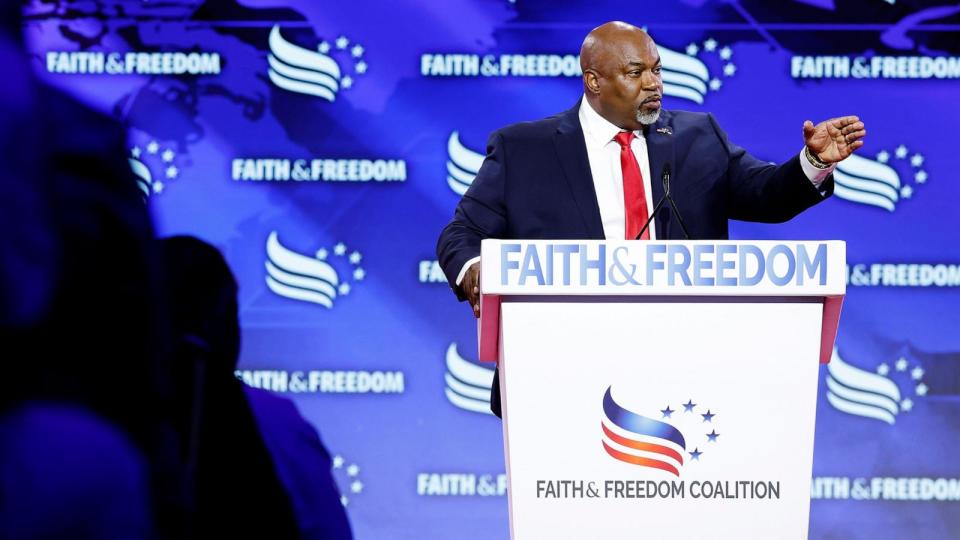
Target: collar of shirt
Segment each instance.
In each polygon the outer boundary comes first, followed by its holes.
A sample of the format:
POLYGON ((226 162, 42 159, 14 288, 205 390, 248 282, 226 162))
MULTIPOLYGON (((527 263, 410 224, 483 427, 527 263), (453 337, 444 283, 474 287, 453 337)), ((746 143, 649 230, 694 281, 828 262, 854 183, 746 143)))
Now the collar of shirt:
MULTIPOLYGON (((587 100, 584 94, 579 110, 579 116, 585 136, 585 140, 586 144, 594 148, 602 148, 613 141, 614 137, 622 130, 618 127, 607 120, 594 110, 587 100)), ((639 139, 645 138, 642 130, 634 131, 635 136, 639 139)))

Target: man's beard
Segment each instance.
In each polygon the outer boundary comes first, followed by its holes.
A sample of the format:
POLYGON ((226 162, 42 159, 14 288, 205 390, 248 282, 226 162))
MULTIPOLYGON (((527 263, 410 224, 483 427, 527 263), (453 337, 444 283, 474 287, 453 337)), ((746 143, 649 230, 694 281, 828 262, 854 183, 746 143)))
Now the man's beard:
POLYGON ((659 118, 659 117, 662 108, 658 108, 652 111, 646 111, 642 109, 638 109, 636 116, 636 120, 642 125, 647 126, 654 124, 659 118))

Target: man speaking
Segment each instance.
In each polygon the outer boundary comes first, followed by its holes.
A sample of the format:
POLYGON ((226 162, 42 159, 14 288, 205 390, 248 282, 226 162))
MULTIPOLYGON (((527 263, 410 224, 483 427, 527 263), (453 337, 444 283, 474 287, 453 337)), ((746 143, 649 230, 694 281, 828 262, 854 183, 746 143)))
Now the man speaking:
MULTIPOLYGON (((808 120, 802 125, 804 147, 797 155, 777 166, 757 159, 729 141, 711 114, 662 110, 663 89, 660 57, 655 43, 643 30, 623 22, 609 22, 589 32, 579 51, 585 96, 572 109, 541 121, 512 124, 493 133, 488 141, 487 155, 473 183, 458 204, 453 220, 442 230, 437 248, 440 265, 459 299, 469 301, 475 315, 479 316, 480 243, 484 239, 728 239, 728 219, 776 223, 786 221, 833 193, 833 167, 863 145, 865 127, 855 115, 830 119, 815 125, 808 120)), ((495 376, 490 407, 500 417, 499 386, 495 376)))

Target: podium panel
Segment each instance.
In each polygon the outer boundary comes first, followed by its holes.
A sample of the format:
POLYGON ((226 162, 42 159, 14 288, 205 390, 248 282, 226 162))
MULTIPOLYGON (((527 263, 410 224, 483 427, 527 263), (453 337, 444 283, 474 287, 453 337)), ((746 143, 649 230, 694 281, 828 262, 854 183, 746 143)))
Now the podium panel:
POLYGON ((676 538, 801 539, 807 537, 818 371, 831 358, 845 287, 845 245, 841 242, 760 242, 516 241, 484 240, 481 257, 481 313, 478 330, 480 360, 499 363, 512 538, 521 540, 597 538, 616 533, 632 538, 676 538))
POLYGON ((652 298, 602 298, 514 297, 503 300, 500 368, 510 492, 512 536, 516 539, 580 539, 615 533, 647 538, 807 538, 815 411, 809 400, 816 395, 822 302, 818 299, 652 298))

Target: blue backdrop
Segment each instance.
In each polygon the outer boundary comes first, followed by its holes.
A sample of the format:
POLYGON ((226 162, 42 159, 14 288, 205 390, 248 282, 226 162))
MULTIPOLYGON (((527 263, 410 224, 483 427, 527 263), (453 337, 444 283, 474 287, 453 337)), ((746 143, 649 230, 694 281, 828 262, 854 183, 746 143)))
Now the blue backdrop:
POLYGON ((221 247, 239 279, 244 337, 240 377, 293 398, 335 455, 335 472, 358 539, 486 539, 508 536, 500 421, 484 412, 489 366, 477 365, 475 327, 469 309, 455 301, 433 259, 436 238, 479 166, 488 133, 506 124, 543 117, 571 107, 582 93, 576 55, 585 33, 604 21, 618 18, 647 28, 662 50, 667 108, 713 112, 732 139, 762 159, 782 161, 802 149, 801 122, 857 113, 868 125, 867 145, 838 170, 836 195, 785 225, 733 224, 734 238, 842 239, 848 241, 849 285, 835 361, 823 370, 818 407, 811 527, 811 538, 952 538, 960 536, 960 465, 953 459, 960 430, 960 334, 956 330, 960 277, 956 172, 960 167, 953 131, 960 121, 957 102, 960 74, 960 9, 929 0, 853 0, 617 2, 564 3, 521 0, 449 0, 442 2, 325 2, 286 0, 63 1, 26 3, 26 31, 37 69, 48 82, 129 123, 131 161, 161 234, 195 234, 221 247))

